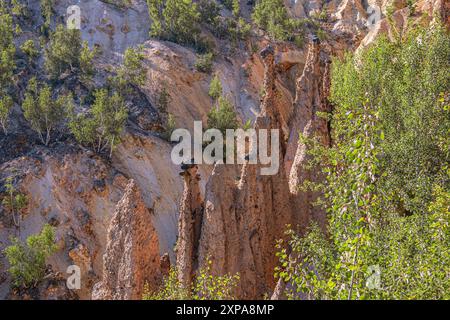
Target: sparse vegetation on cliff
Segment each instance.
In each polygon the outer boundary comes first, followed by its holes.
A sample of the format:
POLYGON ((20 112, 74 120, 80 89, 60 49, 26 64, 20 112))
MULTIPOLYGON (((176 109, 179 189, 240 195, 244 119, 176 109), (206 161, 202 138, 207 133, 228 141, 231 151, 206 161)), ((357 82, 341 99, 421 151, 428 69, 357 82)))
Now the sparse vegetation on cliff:
POLYGON ((5 254, 10 266, 9 271, 13 279, 14 285, 20 287, 27 287, 34 286, 45 276, 46 261, 57 249, 55 242, 55 238, 54 229, 48 225, 44 225, 44 226, 39 234, 29 236, 25 243, 16 238, 12 238, 12 245, 8 246, 4 251, 5 254))
POLYGON ((212 275, 209 266, 204 269, 200 270, 198 274, 195 278, 194 282, 190 288, 185 288, 178 279, 178 274, 176 269, 171 269, 160 290, 156 292, 149 292, 148 288, 146 288, 143 296, 143 300, 190 300, 231 300, 235 299, 235 290, 240 278, 238 274, 234 275, 216 276, 212 275))
POLYGON ((367 1, 210 0, 113 0, 91 1, 46 0, 0 0, 0 299, 259 299, 268 297, 298 299, 450 299, 449 170, 450 48, 449 30, 436 27, 439 19, 449 22, 444 0, 367 1), (177 147, 169 139, 176 128, 197 129, 201 120, 204 136, 178 137, 177 147), (241 127, 248 132, 237 131, 222 151, 231 157, 220 159, 220 133, 241 127))
POLYGON ((67 72, 79 74, 81 78, 86 80, 96 73, 92 63, 97 53, 96 49, 90 50, 86 42, 82 42, 80 31, 75 29, 67 29, 62 25, 58 25, 55 31, 51 33, 49 43, 45 50, 45 68, 51 79, 58 79, 67 72))
POLYGON ((151 26, 150 34, 155 37, 186 45, 195 45, 199 39, 200 30, 198 25, 200 15, 198 11, 197 5, 190 0, 147 0, 150 16, 153 22, 151 26))
POLYGON ((115 146, 120 143, 120 136, 124 128, 128 116, 128 112, 123 99, 118 93, 110 95, 106 89, 101 89, 94 92, 95 99, 90 111, 88 114, 76 114, 73 109, 70 112, 69 129, 79 143, 92 147, 98 154, 108 148, 111 156, 115 146))
POLYGON ((225 136, 227 129, 238 129, 238 124, 237 115, 231 102, 225 97, 222 96, 218 98, 216 105, 212 107, 211 111, 208 114, 208 120, 207 122, 208 128, 220 130, 225 136))
POLYGON ((55 99, 53 97, 51 87, 46 84, 39 84, 35 77, 29 81, 22 107, 25 119, 29 122, 32 129, 36 131, 42 143, 47 146, 50 142, 52 133, 61 123, 61 121, 65 118, 66 110, 65 108, 72 103, 72 94, 60 95, 55 99))
POLYGON ((271 38, 282 41, 285 40, 295 40, 295 37, 303 37, 303 25, 301 20, 290 18, 284 4, 283 0, 259 0, 256 4, 252 18, 256 25, 268 33, 271 38))
POLYGON ((13 177, 9 177, 5 179, 5 183, 6 191, 3 197, 2 204, 12 217, 13 222, 16 227, 20 227, 20 223, 22 210, 26 207, 28 201, 26 196, 22 193, 17 190, 13 183, 13 177))

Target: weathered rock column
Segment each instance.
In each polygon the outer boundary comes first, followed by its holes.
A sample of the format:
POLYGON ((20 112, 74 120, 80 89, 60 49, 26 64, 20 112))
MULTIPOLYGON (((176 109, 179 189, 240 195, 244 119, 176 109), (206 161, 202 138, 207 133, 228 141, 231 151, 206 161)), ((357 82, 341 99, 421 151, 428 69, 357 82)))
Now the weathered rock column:
POLYGON ((317 38, 310 43, 306 63, 302 75, 298 78, 296 86, 296 97, 294 103, 295 116, 292 120, 288 154, 291 158, 295 149, 295 156, 290 164, 289 179, 289 188, 291 193, 294 197, 298 213, 296 219, 301 226, 306 226, 311 218, 316 215, 320 223, 324 223, 322 214, 315 212, 319 209, 312 207, 317 195, 310 191, 301 190, 299 187, 303 185, 305 181, 316 181, 318 177, 318 173, 316 169, 307 168, 307 164, 309 160, 307 144, 299 140, 299 134, 306 139, 317 138, 325 144, 329 144, 329 131, 327 121, 318 116, 316 113, 325 111, 329 108, 329 104, 324 92, 325 88, 330 83, 324 83, 324 75, 320 58, 321 46, 317 38))
POLYGON ((127 186, 123 197, 118 203, 108 231, 107 246, 103 259, 103 273, 102 280, 93 287, 92 299, 113 300, 127 300, 142 299, 144 285, 148 284, 150 289, 155 290, 161 281, 160 266, 159 244, 156 231, 153 226, 150 212, 145 205, 139 191, 132 179, 127 186))
POLYGON ((183 165, 182 169, 185 170, 180 174, 184 179, 184 191, 181 203, 180 210, 178 232, 178 239, 176 249, 177 262, 176 263, 179 280, 186 289, 190 286, 198 265, 197 253, 201 230, 201 226, 203 217, 203 209, 204 205, 199 186, 200 177, 197 165, 183 165))
MULTIPOLYGON (((262 164, 251 164, 247 161, 237 173, 238 167, 220 164, 216 165, 212 175, 206 187, 205 204, 205 210, 199 252, 201 266, 206 267, 207 257, 211 259, 211 272, 215 275, 233 274, 240 273, 240 281, 236 294, 237 298, 252 299, 262 298, 264 294, 271 292, 275 286, 273 273, 278 261, 276 255, 276 241, 282 238, 286 229, 286 225, 292 223, 292 202, 290 198, 289 187, 283 167, 284 150, 282 144, 284 138, 280 137, 280 143, 277 147, 279 152, 279 171, 272 175, 261 175, 262 164)), ((279 129, 282 136, 278 119, 280 113, 275 103, 277 96, 275 84, 276 74, 274 62, 274 48, 269 46, 260 52, 265 65, 264 91, 265 95, 261 107, 261 114, 257 117, 255 127, 257 133, 264 129, 269 131, 267 137, 268 141, 267 145, 271 146, 271 129, 279 129)))

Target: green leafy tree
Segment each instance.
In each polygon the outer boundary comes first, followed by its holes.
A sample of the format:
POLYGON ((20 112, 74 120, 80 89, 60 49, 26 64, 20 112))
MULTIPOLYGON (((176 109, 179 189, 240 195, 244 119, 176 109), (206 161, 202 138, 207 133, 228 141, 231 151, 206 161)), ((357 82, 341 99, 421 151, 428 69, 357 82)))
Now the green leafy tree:
POLYGON ((95 47, 91 50, 88 45, 88 41, 83 41, 82 46, 80 53, 79 59, 80 73, 81 80, 84 82, 87 82, 91 80, 94 75, 95 75, 96 71, 93 61, 95 58, 99 53, 98 49, 95 47))
POLYGON ((40 0, 40 4, 41 14, 44 20, 44 31, 48 30, 51 24, 52 17, 54 13, 53 9, 55 5, 55 0, 40 0))
POLYGON ((150 34, 151 36, 160 37, 164 33, 165 25, 164 14, 163 16, 166 1, 164 0, 147 0, 148 9, 150 18, 151 18, 152 22, 150 30, 150 34))
POLYGON ((10 111, 13 106, 13 102, 12 97, 8 94, 12 84, 14 83, 14 71, 16 67, 15 57, 16 49, 14 43, 15 34, 14 30, 15 30, 12 16, 8 13, 7 8, 3 2, 0 5, 0 124, 5 134, 7 134, 8 122, 10 111))
POLYGON ((0 97, 0 124, 2 128, 5 135, 9 134, 8 133, 7 128, 8 130, 8 121, 10 112, 13 106, 13 101, 10 96, 6 95, 2 96, 4 97, 0 97))
POLYGON ((50 256, 56 252, 57 248, 55 241, 54 229, 46 223, 39 234, 29 236, 24 244, 17 238, 12 238, 12 245, 8 246, 4 251, 5 254, 10 266, 9 271, 12 277, 14 285, 18 287, 31 287, 37 285, 42 280, 45 275, 46 261, 50 256))
POLYGON ((220 15, 220 7, 215 1, 205 0, 200 0, 198 3, 198 8, 200 16, 200 20, 202 23, 211 24, 215 24, 217 20, 220 15))
POLYGON ((39 50, 37 49, 35 44, 33 40, 29 39, 22 44, 20 48, 28 57, 29 61, 31 61, 39 55, 39 50))
POLYGON ((147 0, 150 17, 152 21, 151 31, 150 32, 151 36, 160 38, 166 40, 185 45, 193 45, 197 43, 200 30, 198 26, 200 14, 198 10, 197 5, 190 0, 147 0))
POLYGON ((195 63, 195 67, 197 70, 197 71, 205 73, 211 73, 213 66, 213 54, 211 53, 207 53, 205 54, 200 55, 197 57, 197 61, 195 63))
POLYGON ((241 10, 240 5, 240 1, 238 0, 232 0, 232 12, 235 17, 239 17, 240 15, 241 10))
POLYGON ((252 16, 253 20, 258 27, 266 31, 270 37, 276 40, 294 40, 296 36, 299 37, 303 37, 303 26, 301 21, 290 18, 289 16, 283 0, 258 0, 254 9, 252 16))
POLYGON ((11 11, 13 15, 17 17, 21 17, 26 16, 27 10, 26 6, 20 3, 19 0, 11 0, 11 11))
POLYGON ((220 95, 221 97, 223 92, 222 85, 220 79, 216 73, 210 84, 209 91, 209 96, 215 100, 215 101, 219 99, 220 95))
POLYGON ((143 53, 143 47, 139 47, 137 48, 129 48, 125 51, 123 64, 119 72, 119 76, 124 78, 126 82, 137 86, 141 86, 145 84, 146 78, 146 70, 143 66, 144 61, 145 57, 143 53))
POLYGON ((176 128, 176 123, 175 118, 173 114, 169 113, 166 120, 165 129, 163 133, 162 138, 169 142, 171 142, 171 137, 173 132, 176 128))
POLYGON ((143 65, 145 57, 143 53, 143 47, 139 47, 137 48, 128 48, 125 52, 123 63, 116 71, 116 75, 109 78, 108 81, 111 88, 112 89, 118 92, 121 96, 125 96, 130 93, 131 87, 129 86, 136 86, 138 87, 144 85, 147 78, 146 69, 143 65))
POLYGON ((331 98, 335 106, 332 117, 332 134, 333 146, 329 149, 319 143, 319 139, 302 139, 309 147, 311 159, 309 166, 322 165, 323 182, 306 186, 322 191, 324 196, 319 201, 328 212, 328 224, 326 232, 314 226, 302 237, 290 232, 290 254, 282 244, 279 251, 280 265, 276 274, 288 282, 287 293, 290 298, 299 298, 302 294, 311 299, 448 299, 450 290, 449 264, 450 218, 448 205, 450 180, 448 143, 449 117, 446 98, 449 86, 450 50, 448 33, 441 27, 436 26, 427 30, 415 29, 395 42, 380 38, 356 57, 349 55, 343 60, 334 60, 332 71, 331 98), (381 272, 380 281, 374 287, 370 282, 374 268, 381 272))
POLYGON ((111 97, 106 89, 99 89, 94 93, 95 100, 88 114, 76 114, 73 109, 70 112, 69 129, 79 143, 93 147, 99 153, 109 147, 110 158, 115 146, 120 143, 120 136, 125 126, 128 114, 123 98, 116 92, 111 97))
POLYGON ((14 43, 14 37, 15 37, 13 21, 12 16, 7 12, 5 8, 0 7, 0 97, 7 92, 10 86, 13 79, 14 71, 16 67, 15 58, 16 49, 14 43))
POLYGON ((66 73, 70 73, 79 74, 82 80, 90 79, 93 75, 95 71, 93 67, 93 60, 98 52, 95 48, 91 50, 89 48, 87 42, 82 42, 80 31, 75 29, 67 29, 62 25, 58 25, 55 31, 50 36, 50 40, 45 52, 45 68, 51 79, 57 79, 66 73))
POLYGON ((207 124, 209 129, 217 129, 221 131, 225 135, 227 129, 238 129, 238 124, 237 115, 231 102, 226 98, 222 96, 217 101, 217 103, 208 114, 207 124))
POLYGON ((29 123, 32 129, 36 131, 42 143, 47 146, 51 140, 51 134, 61 122, 64 118, 65 112, 65 107, 71 103, 72 99, 71 95, 61 95, 56 99, 53 98, 51 89, 47 84, 39 85, 36 78, 32 78, 29 82, 22 106, 25 118, 29 123))
POLYGON ((20 213, 27 205, 27 200, 26 196, 18 191, 14 186, 12 177, 7 177, 5 186, 6 188, 6 193, 2 201, 2 205, 9 211, 13 218, 13 221, 16 227, 20 227, 20 213))
POLYGON ((64 73, 68 71, 73 72, 79 67, 79 59, 82 47, 80 31, 75 29, 67 29, 62 25, 58 25, 55 32, 51 33, 49 45, 45 50, 45 68, 51 78, 56 79, 60 77, 64 73))

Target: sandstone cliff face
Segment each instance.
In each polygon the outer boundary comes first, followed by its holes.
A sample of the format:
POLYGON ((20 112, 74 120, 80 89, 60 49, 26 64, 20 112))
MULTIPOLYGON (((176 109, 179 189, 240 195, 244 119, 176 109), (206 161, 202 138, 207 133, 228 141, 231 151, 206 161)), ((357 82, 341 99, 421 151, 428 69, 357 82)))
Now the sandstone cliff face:
POLYGON ((151 213, 146 207, 134 181, 132 179, 127 186, 123 197, 117 205, 115 212, 109 226, 106 251, 103 257, 103 276, 101 281, 93 287, 92 299, 119 300, 141 299, 144 285, 148 284, 150 289, 155 289, 160 281, 160 258, 157 234, 152 224, 151 213))
MULTIPOLYGON (((346 49, 355 47, 363 37, 361 47, 368 45, 382 33, 392 34, 391 26, 383 19, 372 28, 366 29, 368 5, 378 5, 384 17, 389 0, 332 0, 324 6, 321 1, 286 1, 292 15, 299 18, 310 17, 325 8, 331 18, 324 26, 330 37, 324 44, 312 43, 308 48, 300 49, 291 44, 279 43, 259 55, 250 48, 239 48, 233 56, 219 55, 212 66, 222 82, 225 94, 235 105, 241 121, 252 120, 257 130, 274 128, 281 130, 280 172, 274 176, 260 176, 260 165, 216 165, 213 171, 205 166, 185 169, 182 182, 179 176, 179 169, 170 159, 171 145, 148 132, 154 129, 147 119, 131 120, 126 132, 111 161, 105 160, 84 149, 58 143, 48 149, 27 143, 26 138, 34 133, 22 136, 17 133, 23 124, 18 105, 14 111, 13 129, 17 132, 1 141, 0 160, 0 182, 7 176, 14 176, 17 188, 27 195, 29 202, 18 229, 12 226, 7 215, 0 210, 0 249, 9 244, 9 236, 16 235, 23 239, 39 231, 44 223, 55 225, 59 251, 48 261, 55 271, 50 273, 55 280, 46 279, 43 289, 34 298, 91 298, 92 285, 100 280, 93 296, 111 299, 139 298, 145 280, 153 287, 159 278, 158 267, 166 274, 171 263, 175 261, 174 246, 178 239, 177 264, 182 282, 186 284, 210 258, 213 274, 240 273, 242 280, 237 293, 242 298, 259 298, 274 291, 273 268, 277 263, 275 255, 275 241, 283 237, 286 224, 305 226, 312 219, 324 222, 324 214, 311 206, 316 194, 299 192, 298 185, 308 179, 319 179, 317 172, 305 170, 307 146, 298 142, 299 132, 308 137, 318 136, 323 144, 330 144, 328 124, 317 116, 318 111, 330 112, 331 106, 327 100, 329 85, 329 70, 328 55, 341 53, 346 49), (63 285, 67 265, 79 265, 82 273, 82 289, 68 292, 63 285), (14 146, 25 145, 16 151, 10 144, 16 138, 14 146), (260 101, 260 89, 264 85, 265 96, 260 101), (135 185, 127 185, 132 178, 135 185)), ((169 42, 150 40, 148 34, 149 20, 145 0, 132 0, 133 8, 125 9, 96 0, 81 0, 80 4, 82 17, 82 36, 91 46, 100 45, 104 54, 99 63, 109 66, 117 65, 127 47, 144 43, 148 81, 141 89, 148 101, 144 111, 150 113, 157 107, 158 91, 165 85, 173 98, 167 111, 175 115, 177 126, 191 129, 194 120, 204 120, 213 103, 207 93, 212 76, 196 71, 194 65, 197 58, 194 51, 169 42)), ((449 2, 441 0, 424 0, 418 2, 414 20, 419 20, 420 12, 436 13, 449 23, 449 2)), ((394 24, 401 30, 408 28, 406 1, 395 1, 394 24)), ((4 256, 0 256, 0 298, 7 297, 10 287, 4 256)), ((265 47, 269 42, 267 38, 258 36, 251 40, 253 47, 265 47)), ((71 1, 57 1, 56 12, 63 16, 71 1)), ((29 1, 34 11, 38 13, 39 1, 29 1)))
MULTIPOLYGON (((9 215, 0 208, 0 243, 1 249, 8 245, 10 236, 17 236, 23 240, 30 235, 39 232, 43 224, 49 223, 55 227, 58 252, 48 260, 54 270, 66 278, 71 274, 65 272, 71 264, 81 267, 81 290, 72 290, 72 293, 82 299, 91 299, 93 284, 103 277, 103 255, 106 251, 108 230, 115 207, 123 195, 129 178, 133 178, 139 190, 147 190, 141 196, 146 208, 152 213, 152 224, 156 231, 158 240, 155 246, 161 255, 167 252, 172 256, 177 234, 178 203, 183 191, 182 185, 177 184, 179 169, 170 161, 170 146, 160 139, 144 135, 126 135, 121 145, 116 151, 111 164, 91 152, 63 146, 58 154, 52 154, 41 148, 30 155, 0 165, 0 178, 1 182, 7 176, 14 176, 17 188, 28 197, 28 205, 21 218, 20 229, 15 228, 9 219, 9 215)), ((0 274, 0 297, 6 297, 10 287, 10 280, 6 271, 7 263, 2 255, 0 257, 3 268, 0 274)))
MULTIPOLYGON (((113 175, 102 160, 95 156, 68 150, 56 157, 46 153, 41 150, 32 155, 5 163, 0 168, 1 179, 5 176, 15 176, 20 191, 27 197, 28 205, 20 220, 20 229, 13 227, 7 220, 8 215, 4 212, 0 212, 0 240, 3 249, 9 242, 8 237, 13 235, 25 240, 30 234, 35 234, 41 230, 43 224, 48 223, 56 227, 56 238, 59 250, 48 262, 55 271, 67 276, 66 270, 69 265, 77 264, 81 268, 82 288, 73 292, 81 298, 90 298, 91 286, 101 272, 101 258, 106 242, 106 230, 115 205, 123 192, 120 175, 113 175)), ((6 296, 10 278, 6 278, 5 282, 0 285, 0 293, 6 296)), ((7 265, 6 261, 2 260, 3 265, 7 265)))

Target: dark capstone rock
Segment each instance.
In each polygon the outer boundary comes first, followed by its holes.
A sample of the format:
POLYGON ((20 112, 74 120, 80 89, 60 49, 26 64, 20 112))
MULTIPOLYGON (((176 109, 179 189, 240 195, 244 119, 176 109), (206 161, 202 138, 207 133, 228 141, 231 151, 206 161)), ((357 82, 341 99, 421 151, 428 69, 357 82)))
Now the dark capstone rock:
POLYGON ((59 219, 55 216, 53 216, 48 220, 48 224, 54 227, 58 226, 60 223, 59 219))
POLYGON ((104 179, 98 179, 94 181, 94 188, 95 190, 100 192, 104 191, 105 187, 106 187, 106 183, 104 179))
POLYGON ((320 42, 320 40, 318 36, 316 35, 312 35, 311 37, 311 41, 316 44, 319 44, 320 42))
POLYGON ((268 57, 270 55, 274 55, 275 52, 273 46, 271 45, 269 45, 265 47, 260 53, 261 57, 264 58, 268 57))

